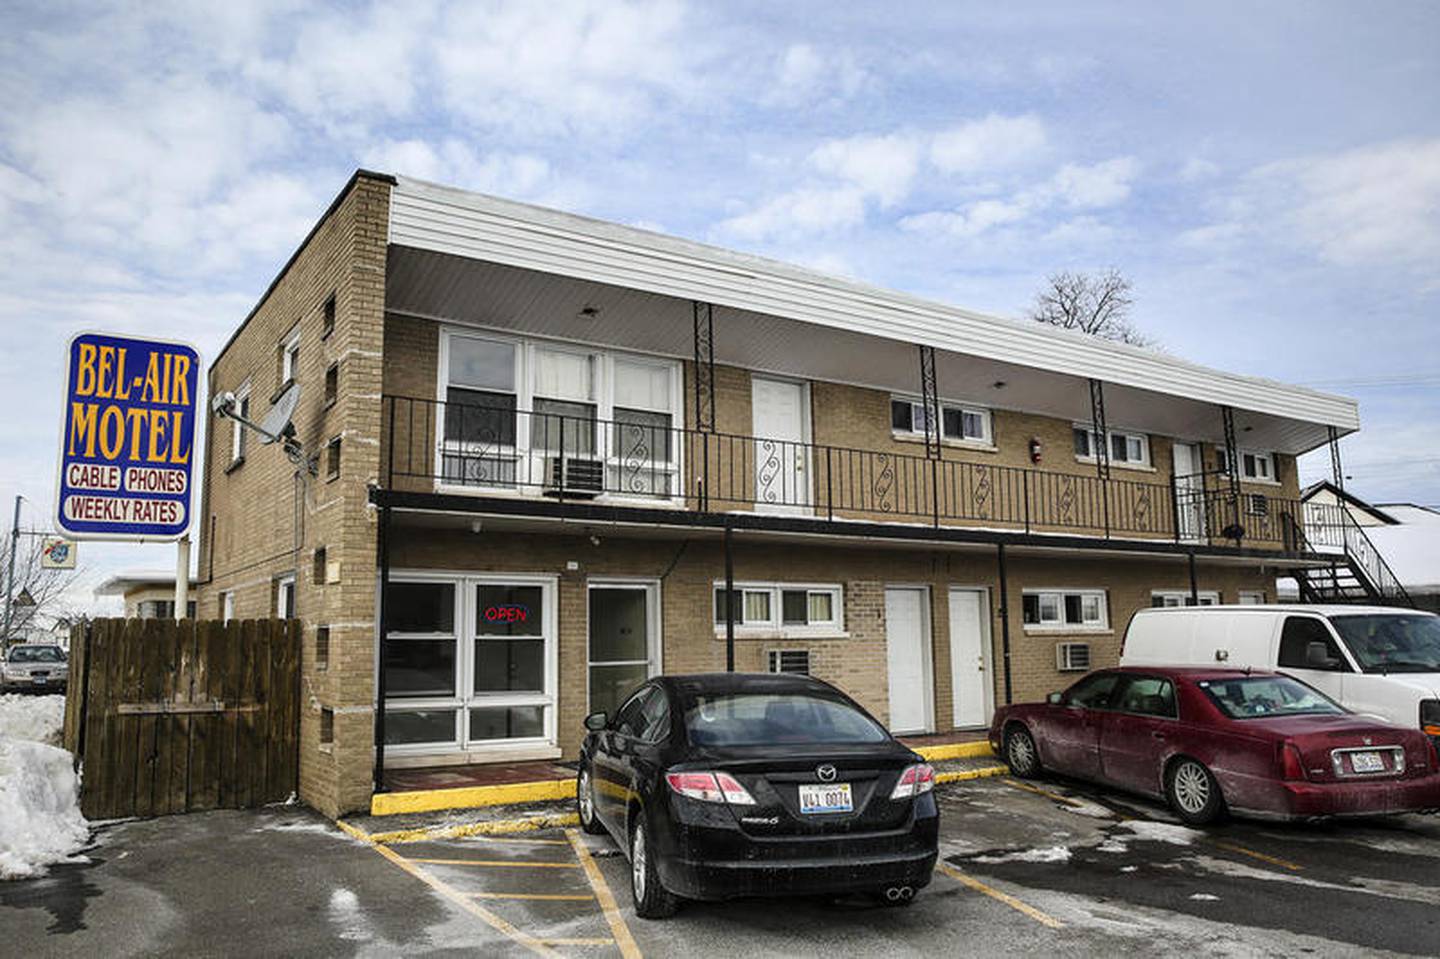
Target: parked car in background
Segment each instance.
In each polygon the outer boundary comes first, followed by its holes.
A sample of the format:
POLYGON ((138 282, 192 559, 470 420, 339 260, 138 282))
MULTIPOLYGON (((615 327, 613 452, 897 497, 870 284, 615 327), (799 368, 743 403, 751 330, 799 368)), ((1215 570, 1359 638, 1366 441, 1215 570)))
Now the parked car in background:
POLYGON ((1296 677, 1354 712, 1379 717, 1404 726, 1419 727, 1440 744, 1440 615, 1406 609, 1344 605, 1197 607, 1140 610, 1131 619, 1122 648, 1121 665, 1179 665, 1271 669, 1296 677))
POLYGON ((1126 667, 1092 673, 1041 703, 998 709, 988 738, 1016 775, 1033 777, 1046 770, 1166 800, 1178 816, 1191 825, 1212 822, 1227 812, 1256 818, 1295 819, 1408 812, 1440 809, 1440 756, 1422 733, 1350 713, 1327 696, 1289 676, 1269 671, 1178 667, 1126 667))
POLYGON ((52 692, 64 692, 68 682, 68 661, 60 646, 51 644, 20 644, 10 648, 0 660, 0 692, 27 691, 52 692))
POLYGON ((593 834, 607 831, 629 855, 636 913, 646 919, 671 915, 681 899, 719 900, 747 896, 870 893, 891 905, 907 905, 930 878, 938 853, 938 810, 933 796, 934 770, 852 700, 828 684, 805 676, 769 674, 658 676, 637 689, 610 718, 601 712, 588 716, 577 781, 577 807, 582 827, 593 834))

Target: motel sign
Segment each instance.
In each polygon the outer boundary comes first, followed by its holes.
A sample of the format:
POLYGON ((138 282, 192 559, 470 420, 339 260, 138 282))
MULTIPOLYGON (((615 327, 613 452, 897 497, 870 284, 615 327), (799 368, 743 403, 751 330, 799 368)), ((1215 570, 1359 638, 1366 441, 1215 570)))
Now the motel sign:
POLYGON ((192 347, 180 343, 85 332, 70 341, 58 480, 56 529, 74 539, 166 540, 183 537, 189 525, 198 400, 198 355, 192 347))

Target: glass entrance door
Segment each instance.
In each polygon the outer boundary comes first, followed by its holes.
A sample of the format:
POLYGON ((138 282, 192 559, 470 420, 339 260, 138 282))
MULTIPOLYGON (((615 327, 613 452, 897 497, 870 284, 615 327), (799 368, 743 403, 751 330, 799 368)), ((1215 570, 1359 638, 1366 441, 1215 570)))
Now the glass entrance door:
POLYGON ((604 711, 611 716, 634 688, 659 671, 658 604, 658 583, 602 583, 591 585, 589 591, 589 653, 588 658, 589 712, 604 711))

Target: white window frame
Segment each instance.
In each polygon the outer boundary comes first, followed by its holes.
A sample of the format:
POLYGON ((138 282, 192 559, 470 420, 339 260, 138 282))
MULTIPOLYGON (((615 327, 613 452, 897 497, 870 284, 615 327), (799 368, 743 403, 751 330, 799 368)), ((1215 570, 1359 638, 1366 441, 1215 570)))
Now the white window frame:
POLYGON ((657 579, 651 578, 632 579, 622 577, 587 579, 586 602, 586 664, 585 668, 586 714, 594 711, 590 701, 591 691, 591 666, 641 665, 642 661, 593 661, 590 657, 590 643, 589 592, 595 589, 620 589, 643 590, 646 596, 647 636, 647 659, 643 661, 647 668, 647 679, 663 673, 663 645, 662 630, 663 618, 661 582, 657 579))
POLYGON ((222 624, 227 624, 235 618, 235 594, 233 590, 229 590, 221 593, 221 611, 222 624))
MULTIPOLYGON (((1282 485, 1276 477, 1275 458, 1274 453, 1239 447, 1238 451, 1239 461, 1239 475, 1242 482, 1276 486, 1282 485), (1255 468, 1254 472, 1246 472, 1246 457, 1251 457, 1255 468), (1266 474, 1260 476, 1262 463, 1266 474)), ((1222 471, 1227 470, 1230 451, 1225 447, 1217 447, 1222 471)))
POLYGON ((299 355, 301 330, 298 324, 281 342, 281 361, 280 382, 282 388, 296 379, 299 355))
POLYGON ((1099 633, 1109 632, 1108 591, 1102 588, 1090 587, 1074 588, 1047 587, 1022 590, 1022 596, 1038 596, 1040 623, 1024 623, 1022 610, 1022 624, 1026 633, 1099 633), (1076 595, 1081 597, 1082 621, 1077 624, 1065 621, 1065 596, 1076 595), (1099 619, 1083 619, 1086 601, 1098 599, 1099 619), (1047 606, 1052 614, 1047 616, 1047 606))
MULTIPOLYGON (((735 591, 743 595, 750 593, 763 593, 769 596, 769 617, 764 621, 743 620, 744 606, 743 598, 741 605, 742 618, 735 621, 735 635, 747 638, 842 638, 848 635, 845 631, 844 588, 841 584, 771 582, 737 582, 733 583, 735 591), (832 618, 828 621, 787 624, 783 622, 783 593, 800 591, 807 592, 807 621, 810 594, 825 594, 830 596, 832 618)), ((725 636, 725 620, 719 616, 719 598, 725 587, 724 580, 716 580, 712 585, 711 612, 714 619, 716 636, 725 636)))
MULTIPOLYGON (((231 419, 231 448, 230 465, 243 462, 247 445, 246 428, 238 419, 231 419)), ((250 382, 247 378, 234 392, 235 401, 233 409, 241 417, 249 419, 249 403, 252 391, 250 382)))
POLYGON ((617 360, 668 371, 670 408, 645 410, 670 416, 671 451, 668 463, 655 463, 656 476, 668 478, 669 491, 654 495, 609 491, 596 498, 602 502, 615 501, 679 507, 684 506, 684 395, 683 372, 680 360, 557 341, 519 337, 475 328, 445 327, 441 329, 436 397, 444 410, 449 384, 449 358, 452 339, 462 337, 505 344, 515 348, 514 393, 516 400, 515 447, 497 448, 496 458, 516 460, 516 483, 508 484, 455 483, 444 480, 444 458, 446 447, 442 428, 436 450, 435 472, 437 489, 449 492, 479 492, 489 495, 538 495, 544 492, 543 471, 547 454, 532 444, 532 422, 537 397, 534 383, 538 352, 549 351, 584 356, 591 359, 596 424, 611 424, 610 429, 596 425, 596 458, 604 461, 607 486, 611 470, 623 468, 624 454, 613 441, 617 360))
MULTIPOLYGON (((1109 461, 1111 467, 1154 472, 1151 452, 1150 435, 1143 432, 1112 428, 1107 428, 1105 439, 1106 447, 1110 452, 1109 461), (1122 437, 1128 446, 1132 441, 1139 444, 1141 455, 1139 460, 1127 459, 1118 461, 1113 454, 1113 441, 1115 437, 1122 437)), ((1078 423, 1072 423, 1072 448, 1074 431, 1086 434, 1090 452, 1086 454, 1075 453, 1076 462, 1092 463, 1096 462, 1096 448, 1099 436, 1092 423, 1078 423)))
POLYGON ((1239 590, 1237 596, 1237 601, 1239 605, 1265 605, 1267 601, 1265 590, 1239 590))
POLYGON ((293 616, 294 611, 286 601, 286 585, 290 587, 292 602, 295 597, 297 578, 295 573, 291 572, 278 577, 275 584, 276 592, 276 616, 280 619, 285 619, 293 616))
MULTIPOLYGON (((950 446, 989 449, 994 449, 993 417, 991 409, 977 404, 942 399, 938 401, 941 409, 940 427, 942 443, 950 446), (959 412, 963 418, 965 414, 980 416, 982 425, 982 436, 978 438, 965 436, 955 437, 944 433, 945 411, 959 412)), ((893 423, 893 410, 889 404, 886 410, 887 416, 890 420, 892 437, 903 440, 924 439, 926 434, 923 425, 926 411, 923 398, 905 394, 891 394, 890 403, 905 402, 911 405, 911 428, 907 430, 896 428, 893 423), (921 423, 921 428, 917 430, 913 425, 917 422, 921 423)))
MULTIPOLYGON (((1191 593, 1187 590, 1151 590, 1152 604, 1155 598, 1161 598, 1164 602, 1164 608, 1184 607, 1190 605, 1191 593)), ((1221 605, 1222 601, 1220 592, 1213 590, 1200 590, 1196 593, 1200 605, 1221 605)))
MULTIPOLYGON (((472 573, 459 571, 395 570, 390 575, 391 583, 441 583, 454 585, 454 633, 409 633, 391 630, 389 639, 452 639, 456 644, 454 686, 449 697, 386 697, 386 713, 442 711, 455 713, 451 740, 444 742, 386 745, 386 753, 403 760, 419 757, 465 758, 503 753, 509 758, 557 758, 560 754, 556 737, 559 703, 558 661, 559 657, 558 600, 558 576, 528 573, 472 573), (478 636, 479 614, 476 599, 477 587, 484 585, 540 586, 542 590, 542 638, 545 644, 544 689, 541 693, 474 693, 474 645, 478 636), (479 708, 537 705, 547 708, 542 736, 497 740, 470 740, 469 735, 470 710, 479 708)), ((376 682, 383 663, 378 654, 378 631, 377 627, 376 682)))

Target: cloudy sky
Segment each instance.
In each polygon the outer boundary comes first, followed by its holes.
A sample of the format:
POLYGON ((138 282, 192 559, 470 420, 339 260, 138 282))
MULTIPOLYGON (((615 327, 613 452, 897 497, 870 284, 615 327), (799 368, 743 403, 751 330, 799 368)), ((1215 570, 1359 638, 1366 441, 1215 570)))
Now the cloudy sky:
MULTIPOLYGON (((7 2, 0 45, 0 381, 0 497, 26 496, 26 526, 43 526, 51 508, 65 339, 77 329, 95 328, 189 339, 211 358, 355 166, 400 172, 754 251, 1003 315, 1022 314, 1047 271, 1118 266, 1135 281, 1137 323, 1177 355, 1215 366, 1328 388, 1360 399, 1365 430, 1344 443, 1353 488, 1370 498, 1440 505, 1440 3, 1107 4, 546 2, 305 5, 291 2, 82 4, 7 2)), ((173 565, 171 548, 85 544, 88 584, 121 567, 173 565)), ((1329 461, 1310 456, 1301 477, 1323 476, 1329 461)))

